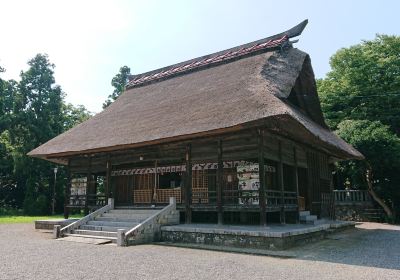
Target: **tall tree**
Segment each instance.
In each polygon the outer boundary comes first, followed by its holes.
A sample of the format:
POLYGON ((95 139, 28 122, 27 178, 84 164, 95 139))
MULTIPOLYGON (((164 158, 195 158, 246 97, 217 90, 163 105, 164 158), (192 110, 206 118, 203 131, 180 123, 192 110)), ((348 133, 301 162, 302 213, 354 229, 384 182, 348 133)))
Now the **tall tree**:
MULTIPOLYGON (((12 155, 14 151, 10 141, 10 133, 9 131, 13 112, 14 98, 17 83, 13 80, 7 81, 0 78, 0 206, 13 208, 18 205, 16 197, 18 197, 16 190, 16 183, 13 176, 13 169, 14 163, 12 155)), ((6 71, 4 68, 0 67, 0 74, 6 71)))
MULTIPOLYGON (((340 50, 331 57, 331 70, 325 78, 317 81, 322 108, 328 124, 331 128, 336 130, 342 137, 361 151, 366 157, 366 162, 358 162, 352 161, 341 163, 339 171, 340 177, 351 178, 353 187, 368 189, 378 202, 383 205, 385 210, 390 210, 388 205, 393 205, 400 212, 400 179, 398 174, 400 153, 399 145, 400 139, 400 36, 377 35, 376 39, 369 41, 364 41, 360 44, 340 50)), ((391 216, 391 210, 386 212, 391 216)))
POLYGON ((35 159, 26 156, 27 152, 40 145, 59 134, 63 131, 63 101, 64 95, 60 87, 55 84, 54 71, 54 66, 45 54, 38 54, 28 62, 29 68, 26 72, 21 72, 21 80, 19 84, 19 90, 16 96, 15 107, 16 110, 13 119, 13 126, 11 131, 11 142, 15 149, 14 162, 15 174, 18 188, 23 188, 25 196, 24 201, 24 209, 27 213, 34 214, 40 214, 48 212, 49 199, 51 192, 49 185, 52 172, 50 163, 35 159))
POLYGON ((130 69, 128 66, 124 66, 119 69, 119 73, 114 76, 111 82, 111 84, 114 88, 113 92, 109 95, 107 99, 103 104, 103 109, 107 107, 121 95, 125 89, 125 87, 131 74, 130 69))
MULTIPOLYGON (((0 134, 4 131, 8 129, 9 129, 10 122, 11 120, 11 116, 13 112, 13 108, 17 86, 17 82, 13 80, 9 80, 9 81, 4 80, 0 78, 0 134)), ((0 74, 6 71, 5 70, 5 69, 0 66, 0 74)))
POLYGON ((400 135, 400 60, 399 56, 400 50, 400 36, 377 35, 376 39, 369 41, 364 41, 360 44, 347 48, 343 48, 333 55, 330 60, 331 70, 324 79, 318 81, 318 88, 322 107, 329 125, 335 130, 339 123, 343 120, 349 119, 358 120, 364 119, 373 121, 378 120, 387 125, 398 135, 400 135))
POLYGON ((64 130, 67 130, 73 127, 78 124, 83 122, 89 119, 92 115, 92 113, 86 109, 83 105, 79 105, 75 106, 69 103, 64 105, 64 130))
POLYGON ((342 177, 350 178, 354 188, 361 189, 366 187, 374 197, 384 208, 389 205, 385 210, 391 219, 393 215, 391 209, 392 205, 396 210, 400 210, 400 176, 399 172, 400 168, 400 138, 390 130, 388 126, 383 125, 379 121, 359 120, 343 120, 338 126, 337 134, 360 151, 366 157, 366 161, 350 161, 339 163, 339 167, 342 177))
MULTIPOLYGON (((49 212, 52 195, 52 188, 54 184, 53 164, 40 160, 27 157, 26 153, 43 143, 90 117, 90 113, 83 105, 75 106, 65 103, 63 93, 60 86, 56 85, 54 75, 54 66, 45 54, 38 54, 28 62, 29 68, 26 72, 21 72, 21 79, 19 83, 13 80, 7 81, 0 79, 0 208, 5 207, 24 208, 25 212, 31 214, 44 214, 49 212)), ((59 201, 63 201, 62 183, 65 173, 63 169, 59 168, 57 187, 60 189, 56 192, 59 201)), ((58 203, 60 211, 63 203, 58 203)), ((5 70, 1 68, 0 72, 5 70)))

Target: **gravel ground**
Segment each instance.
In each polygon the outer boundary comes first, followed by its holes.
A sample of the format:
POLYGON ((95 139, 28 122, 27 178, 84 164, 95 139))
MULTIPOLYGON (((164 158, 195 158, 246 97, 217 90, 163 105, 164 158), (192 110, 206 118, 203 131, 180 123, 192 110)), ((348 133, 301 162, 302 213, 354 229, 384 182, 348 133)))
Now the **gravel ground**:
POLYGON ((289 251, 296 258, 281 258, 229 253, 152 245, 146 245, 122 248, 111 245, 94 245, 52 240, 50 234, 33 230, 33 224, 18 224, 0 225, 0 279, 167 279, 315 279, 400 279, 400 227, 371 223, 363 223, 353 230, 349 230, 333 235, 329 239, 293 249, 289 251))

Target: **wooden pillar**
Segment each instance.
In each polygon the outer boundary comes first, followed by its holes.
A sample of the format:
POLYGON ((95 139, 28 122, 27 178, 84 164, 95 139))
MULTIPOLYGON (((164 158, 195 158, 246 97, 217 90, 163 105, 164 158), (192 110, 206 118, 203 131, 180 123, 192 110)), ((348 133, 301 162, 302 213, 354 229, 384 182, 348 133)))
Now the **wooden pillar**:
POLYGON ((158 161, 156 160, 154 164, 154 171, 155 169, 154 176, 154 185, 152 193, 152 203, 155 204, 157 203, 157 196, 158 180, 158 175, 157 171, 158 165, 158 161))
POLYGON ((89 211, 89 195, 92 188, 92 160, 90 155, 89 154, 88 163, 87 181, 86 188, 86 196, 85 201, 84 214, 87 215, 88 215, 89 211))
POLYGON ((223 224, 223 173, 223 162, 222 157, 223 153, 222 146, 222 140, 218 140, 218 159, 217 178, 217 202, 218 220, 218 224, 223 224))
POLYGON ((264 131, 260 129, 258 132, 258 151, 259 173, 259 178, 260 182, 259 193, 260 218, 260 225, 262 226, 266 226, 266 196, 265 175, 265 169, 264 148, 264 131))
POLYGON ((107 203, 109 196, 110 198, 111 182, 111 162, 109 156, 108 159, 106 163, 106 178, 105 191, 106 201, 107 203))
POLYGON ((67 219, 69 218, 69 210, 68 206, 70 201, 71 183, 71 179, 70 164, 70 160, 68 160, 67 169, 66 168, 67 181, 64 190, 64 218, 67 219))
POLYGON ((97 195, 97 186, 98 188, 97 184, 98 186, 97 182, 97 178, 98 178, 97 174, 94 174, 93 177, 92 189, 93 191, 92 193, 96 195, 97 195))
POLYGON ((300 212, 299 203, 299 189, 298 172, 298 166, 297 151, 295 146, 293 147, 294 163, 295 180, 296 194, 296 198, 298 214, 296 217, 296 223, 299 223, 300 212))
POLYGON ((278 182, 281 192, 281 196, 280 215, 280 222, 283 224, 285 224, 285 211, 284 207, 285 203, 284 198, 284 187, 283 172, 282 153, 282 142, 283 141, 279 140, 279 146, 278 150, 279 154, 278 171, 278 182))
POLYGON ((186 145, 185 160, 185 165, 186 169, 185 174, 185 223, 191 223, 191 207, 192 187, 192 172, 191 151, 191 144, 186 145))

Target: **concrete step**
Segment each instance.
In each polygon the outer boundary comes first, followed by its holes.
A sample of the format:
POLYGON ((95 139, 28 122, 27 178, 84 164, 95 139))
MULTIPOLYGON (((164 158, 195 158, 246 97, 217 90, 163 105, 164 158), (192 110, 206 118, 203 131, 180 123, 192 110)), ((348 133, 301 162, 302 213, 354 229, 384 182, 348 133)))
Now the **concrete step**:
POLYGON ((310 215, 310 211, 300 211, 299 214, 300 217, 305 216, 309 216, 310 215))
POLYGON ((114 210, 159 210, 163 209, 166 205, 163 206, 159 205, 161 206, 156 206, 152 207, 148 206, 116 206, 114 210))
POLYGON ((83 225, 79 227, 79 229, 86 230, 102 231, 117 232, 119 228, 120 229, 129 230, 131 228, 135 226, 129 227, 123 227, 117 226, 119 227, 103 226, 85 225, 83 225))
POLYGON ((327 219, 318 219, 314 220, 312 223, 310 222, 308 223, 312 224, 317 225, 328 224, 331 222, 327 219))
POLYGON ((316 221, 317 221, 317 216, 315 215, 310 215, 306 216, 300 216, 300 222, 313 223, 316 221))
POLYGON ((95 245, 100 245, 107 244, 112 242, 116 243, 116 241, 105 238, 91 238, 86 236, 84 237, 79 236, 81 235, 78 235, 74 236, 66 236, 62 238, 56 239, 58 241, 64 241, 73 242, 90 244, 95 245))
POLYGON ((117 239, 117 237, 106 237, 102 236, 92 235, 79 234, 69 233, 70 234, 65 234, 65 236, 70 237, 80 237, 85 238, 94 239, 109 240, 115 243, 116 243, 117 239))
POLYGON ((377 208, 368 208, 364 209, 364 211, 368 211, 379 212, 383 212, 383 209, 377 208))
POLYGON ((115 232, 105 231, 87 230, 82 229, 78 229, 72 231, 73 234, 84 235, 95 236, 99 236, 103 238, 106 237, 117 237, 117 233, 115 232))
POLYGON ((100 216, 102 217, 110 218, 123 219, 133 219, 144 220, 151 216, 153 214, 135 213, 105 213, 100 216))
POLYGON ((94 219, 96 220, 95 221, 113 222, 118 222, 135 223, 139 223, 143 221, 143 219, 134 218, 130 218, 112 217, 103 217, 101 216, 94 219))
POLYGON ((126 228, 130 228, 138 224, 136 223, 118 222, 99 221, 94 220, 87 222, 87 225, 100 226, 117 227, 126 228))
POLYGON ((112 209, 107 213, 114 214, 146 214, 151 215, 156 213, 159 212, 159 209, 112 209))
POLYGON ((374 216, 370 215, 372 216, 367 216, 365 217, 369 220, 376 220, 374 221, 379 220, 383 220, 383 217, 381 216, 374 216))

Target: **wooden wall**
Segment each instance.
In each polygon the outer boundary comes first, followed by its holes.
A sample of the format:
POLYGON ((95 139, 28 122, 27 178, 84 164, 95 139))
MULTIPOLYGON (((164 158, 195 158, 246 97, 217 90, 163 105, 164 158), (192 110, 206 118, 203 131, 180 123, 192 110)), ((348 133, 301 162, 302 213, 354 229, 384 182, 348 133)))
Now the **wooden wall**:
MULTIPOLYGON (((188 144, 191 148, 191 160, 192 164, 205 162, 218 162, 218 143, 222 142, 222 160, 227 161, 236 160, 259 161, 259 137, 256 129, 248 129, 240 132, 213 137, 146 147, 116 152, 104 153, 99 153, 94 155, 69 158, 71 173, 78 173, 87 174, 90 165, 90 172, 94 174, 107 175, 107 161, 110 161, 112 170, 134 167, 153 167, 157 161, 158 166, 163 166, 171 164, 185 164, 185 154, 188 144)), ((324 153, 312 148, 282 137, 265 130, 262 140, 262 145, 265 161, 273 161, 278 163, 281 157, 283 164, 307 168, 308 186, 307 196, 309 197, 307 204, 307 208, 318 214, 321 207, 321 194, 329 192, 331 184, 331 173, 329 167, 329 157, 324 153), (279 151, 281 151, 281 156, 280 158, 279 151), (296 151, 296 157, 293 155, 296 151)))

